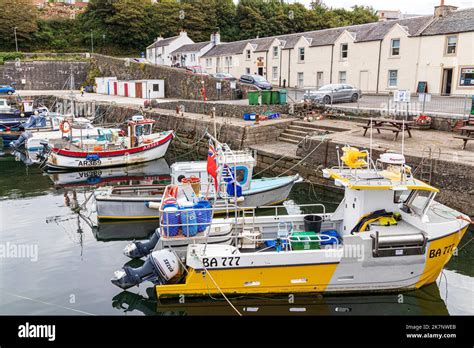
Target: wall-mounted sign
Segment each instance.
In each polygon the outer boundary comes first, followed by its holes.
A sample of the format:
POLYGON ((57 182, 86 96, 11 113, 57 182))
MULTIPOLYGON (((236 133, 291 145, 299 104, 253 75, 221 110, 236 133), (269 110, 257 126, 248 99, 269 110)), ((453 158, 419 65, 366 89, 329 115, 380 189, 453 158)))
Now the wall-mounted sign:
POLYGON ((217 82, 216 84, 216 88, 217 90, 221 90, 222 85, 221 82, 217 82))
POLYGON ((230 88, 232 89, 236 89, 236 81, 230 81, 230 88))

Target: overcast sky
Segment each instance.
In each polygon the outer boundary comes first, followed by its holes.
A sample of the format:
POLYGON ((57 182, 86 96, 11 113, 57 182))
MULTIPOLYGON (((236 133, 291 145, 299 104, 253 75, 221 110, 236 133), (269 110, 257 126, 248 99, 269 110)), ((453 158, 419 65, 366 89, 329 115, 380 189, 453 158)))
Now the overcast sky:
MULTIPOLYGON (((417 14, 432 14, 435 6, 440 4, 440 0, 399 0, 395 1, 379 0, 322 0, 328 7, 342 7, 349 8, 355 5, 362 5, 371 6, 375 9, 382 9, 387 10, 398 9, 404 13, 417 14)), ((460 8, 474 7, 474 0, 445 0, 445 4, 457 6, 460 8)), ((287 2, 298 2, 307 5, 311 4, 311 0, 287 0, 287 2)))

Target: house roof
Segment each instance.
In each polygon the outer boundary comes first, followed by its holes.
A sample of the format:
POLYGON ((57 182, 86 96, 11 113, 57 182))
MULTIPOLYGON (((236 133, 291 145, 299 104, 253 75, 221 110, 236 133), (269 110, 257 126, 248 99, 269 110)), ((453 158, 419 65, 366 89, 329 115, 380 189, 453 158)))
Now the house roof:
POLYGON ((159 40, 157 40, 153 43, 146 48, 158 47, 162 47, 166 46, 170 44, 178 38, 179 38, 179 36, 176 36, 172 37, 166 38, 159 40))
POLYGON ((208 41, 205 41, 207 42, 202 42, 190 44, 187 44, 180 47, 172 52, 171 53, 171 54, 175 54, 193 52, 198 52, 203 48, 210 44, 212 42, 208 41))
POLYGON ((214 47, 203 56, 207 57, 229 55, 242 54, 248 43, 252 44, 255 48, 254 52, 261 52, 269 50, 273 40, 278 39, 284 44, 283 49, 287 49, 294 48, 301 37, 305 37, 310 43, 310 47, 332 45, 346 29, 355 38, 355 42, 364 42, 382 40, 393 27, 397 24, 403 27, 410 36, 429 35, 439 35, 458 32, 474 31, 474 8, 450 12, 446 17, 438 18, 431 16, 419 16, 396 20, 384 21, 319 30, 300 33, 261 38, 245 40, 221 44, 214 47))
POLYGON ((465 9, 454 11, 450 13, 446 16, 437 18, 423 31, 421 35, 441 35, 445 34, 465 32, 474 31, 474 7, 465 9))

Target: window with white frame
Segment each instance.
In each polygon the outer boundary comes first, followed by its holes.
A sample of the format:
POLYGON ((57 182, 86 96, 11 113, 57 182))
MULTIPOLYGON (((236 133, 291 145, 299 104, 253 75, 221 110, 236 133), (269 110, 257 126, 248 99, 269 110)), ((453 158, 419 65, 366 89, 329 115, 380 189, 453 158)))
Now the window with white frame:
POLYGON ((297 87, 301 88, 304 87, 304 73, 302 72, 298 72, 297 77, 297 87))
POLYGON ((346 43, 342 43, 340 47, 341 47, 341 60, 343 60, 347 59, 348 55, 348 44, 346 43))
POLYGON ((339 71, 339 83, 346 83, 347 81, 347 75, 346 71, 339 71))
POLYGON ((196 60, 196 55, 195 54, 191 54, 191 62, 195 62, 196 60))
POLYGON ((277 80, 278 78, 278 67, 272 67, 272 78, 273 80, 277 80))
POLYGON ((247 49, 249 50, 246 50, 246 60, 250 60, 251 58, 251 50, 247 49))
POLYGON ((452 55, 456 54, 457 40, 457 36, 447 36, 446 41, 446 54, 451 55, 452 55))
POLYGON ((299 48, 298 51, 298 61, 300 62, 304 62, 305 60, 305 48, 299 48))
POLYGON ((391 87, 396 87, 397 85, 398 74, 398 70, 389 70, 388 73, 388 86, 391 87))
POLYGON ((391 46, 390 55, 393 56, 399 56, 400 54, 400 39, 392 39, 391 42, 391 46))
POLYGON ((273 46, 273 58, 278 58, 279 52, 278 46, 273 46))
POLYGON ((206 67, 210 68, 211 66, 212 68, 212 58, 206 58, 206 67))
POLYGON ((227 56, 229 57, 225 57, 225 67, 232 67, 232 56, 227 56))

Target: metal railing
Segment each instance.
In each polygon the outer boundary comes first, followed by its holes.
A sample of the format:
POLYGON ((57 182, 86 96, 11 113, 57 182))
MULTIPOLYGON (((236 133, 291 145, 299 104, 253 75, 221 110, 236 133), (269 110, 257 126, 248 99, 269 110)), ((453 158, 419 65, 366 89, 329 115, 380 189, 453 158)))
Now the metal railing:
MULTIPOLYGON (((306 100, 311 101, 314 106, 328 106, 333 107, 342 111, 359 113, 370 112, 377 112, 384 116, 406 116, 411 117, 426 114, 432 116, 443 116, 449 118, 462 119, 466 119, 471 112, 472 104, 472 95, 451 95, 449 96, 432 93, 420 94, 412 93, 408 102, 394 101, 393 93, 385 94, 366 93, 362 92, 362 96, 355 101, 348 100, 341 100, 334 92, 328 91, 326 99, 322 98, 315 99, 311 98, 306 100)), ((313 89, 288 89, 288 99, 294 103, 302 102, 307 91, 313 89)))

